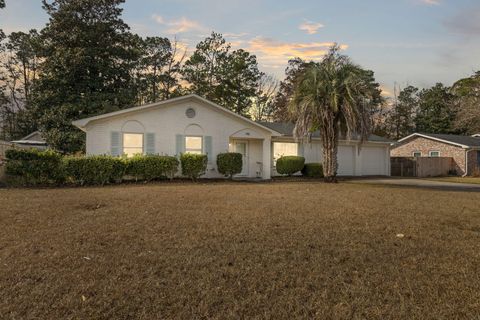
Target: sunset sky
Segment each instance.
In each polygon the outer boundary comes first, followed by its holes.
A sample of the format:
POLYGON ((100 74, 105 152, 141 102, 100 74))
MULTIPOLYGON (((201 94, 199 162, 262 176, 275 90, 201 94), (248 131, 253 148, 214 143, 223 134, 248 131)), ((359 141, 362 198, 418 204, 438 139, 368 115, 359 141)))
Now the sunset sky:
MULTIPOLYGON (((342 0, 335 1, 315 0, 280 1, 268 0, 127 0, 123 17, 133 31, 141 35, 175 37, 191 49, 213 30, 222 34, 237 48, 244 48, 257 56, 262 71, 273 74, 281 79, 288 59, 297 56, 306 59, 318 60, 332 42, 336 42, 343 46, 346 54, 363 67, 374 70, 377 78, 388 95, 395 82, 402 86, 410 84, 422 87, 430 86, 437 82, 443 82, 448 85, 459 78, 467 76, 480 69, 480 2, 476 0, 342 0)), ((41 0, 6 0, 6 9, 0 12, 0 27, 6 32, 42 28, 49 18, 41 8, 41 0)))

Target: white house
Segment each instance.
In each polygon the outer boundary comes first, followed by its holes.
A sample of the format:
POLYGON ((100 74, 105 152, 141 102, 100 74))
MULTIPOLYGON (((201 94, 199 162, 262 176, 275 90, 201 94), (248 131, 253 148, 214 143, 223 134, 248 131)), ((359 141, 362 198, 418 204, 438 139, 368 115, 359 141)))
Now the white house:
MULTIPOLYGON (((189 95, 160 102, 131 108, 75 121, 74 125, 86 132, 86 152, 90 155, 108 154, 115 155, 132 155, 138 153, 151 154, 174 155, 187 152, 207 154, 209 160, 206 178, 221 177, 216 168, 216 154, 231 151, 242 153, 244 160, 243 172, 239 176, 268 179, 276 174, 274 166, 277 158, 283 155, 304 155, 307 162, 321 162, 321 144, 315 134, 310 144, 297 144, 292 135, 293 125, 278 123, 257 123, 196 95, 189 95)), ((360 147, 358 141, 341 141, 339 149, 339 174, 349 176, 374 175, 390 175, 389 141, 373 135, 369 140, 360 147)))

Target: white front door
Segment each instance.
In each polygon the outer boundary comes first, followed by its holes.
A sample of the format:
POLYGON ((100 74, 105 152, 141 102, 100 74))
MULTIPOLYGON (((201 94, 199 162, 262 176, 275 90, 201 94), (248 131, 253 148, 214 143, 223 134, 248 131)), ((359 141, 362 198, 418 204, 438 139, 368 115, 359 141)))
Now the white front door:
POLYGON ((242 154, 243 163, 242 164, 242 172, 237 175, 242 176, 248 176, 249 171, 248 168, 248 141, 235 141, 234 144, 234 151, 238 153, 242 154))

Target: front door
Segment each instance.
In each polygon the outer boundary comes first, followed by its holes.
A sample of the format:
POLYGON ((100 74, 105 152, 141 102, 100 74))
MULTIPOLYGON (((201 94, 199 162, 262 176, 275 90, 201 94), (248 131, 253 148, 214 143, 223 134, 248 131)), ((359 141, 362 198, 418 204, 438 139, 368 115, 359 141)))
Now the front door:
POLYGON ((238 153, 242 154, 242 161, 243 159, 242 168, 242 172, 238 175, 241 176, 248 176, 248 141, 235 141, 234 146, 234 151, 238 153))

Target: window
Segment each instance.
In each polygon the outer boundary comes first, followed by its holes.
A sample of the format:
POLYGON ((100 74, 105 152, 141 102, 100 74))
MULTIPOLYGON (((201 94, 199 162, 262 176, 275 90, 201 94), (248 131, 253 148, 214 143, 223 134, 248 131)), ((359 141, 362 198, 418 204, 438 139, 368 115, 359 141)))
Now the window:
POLYGON ((143 134, 133 133, 124 133, 123 136, 123 154, 128 155, 126 156, 131 157, 137 154, 143 154, 143 134))
POLYGON ((298 154, 298 144, 296 143, 275 142, 274 142, 273 147, 273 151, 274 165, 276 165, 276 162, 280 157, 285 156, 297 156, 298 154))
POLYGON ((414 152, 413 153, 413 157, 421 157, 422 155, 422 153, 417 151, 416 151, 414 152))
POLYGON ((185 152, 187 153, 198 154, 202 154, 203 152, 203 138, 200 136, 186 136, 185 139, 185 152))
POLYGON ((429 157, 440 157, 440 152, 438 151, 430 151, 429 153, 429 157))

